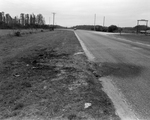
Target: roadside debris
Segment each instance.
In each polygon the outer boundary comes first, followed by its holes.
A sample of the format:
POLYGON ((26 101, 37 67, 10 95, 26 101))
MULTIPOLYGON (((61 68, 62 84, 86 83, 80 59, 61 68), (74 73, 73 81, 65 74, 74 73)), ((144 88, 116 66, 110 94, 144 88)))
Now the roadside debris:
POLYGON ((78 52, 73 55, 75 55, 86 54, 83 52, 78 52))
POLYGON ((19 74, 15 74, 12 76, 19 77, 21 76, 19 74))
POLYGON ((92 104, 90 103, 85 103, 84 107, 85 109, 90 107, 92 104))

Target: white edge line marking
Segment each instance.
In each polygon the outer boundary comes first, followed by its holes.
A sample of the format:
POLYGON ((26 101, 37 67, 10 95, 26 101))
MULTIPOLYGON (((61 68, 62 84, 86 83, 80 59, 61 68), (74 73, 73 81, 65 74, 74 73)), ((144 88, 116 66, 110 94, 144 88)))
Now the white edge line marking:
POLYGON ((88 50, 83 42, 75 32, 74 32, 82 47, 86 55, 90 61, 94 61, 95 59, 95 58, 92 53, 88 50))

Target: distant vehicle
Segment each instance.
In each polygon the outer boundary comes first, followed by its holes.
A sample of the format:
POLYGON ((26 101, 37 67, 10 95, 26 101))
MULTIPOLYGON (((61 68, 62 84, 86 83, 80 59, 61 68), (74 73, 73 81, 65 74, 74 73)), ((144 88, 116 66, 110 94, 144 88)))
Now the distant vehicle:
POLYGON ((77 28, 74 28, 74 30, 77 30, 77 28))
POLYGON ((150 30, 146 30, 145 32, 145 30, 141 30, 140 33, 143 34, 150 34, 150 30))
POLYGON ((140 30, 141 35, 142 34, 145 34, 147 32, 144 30, 140 30))

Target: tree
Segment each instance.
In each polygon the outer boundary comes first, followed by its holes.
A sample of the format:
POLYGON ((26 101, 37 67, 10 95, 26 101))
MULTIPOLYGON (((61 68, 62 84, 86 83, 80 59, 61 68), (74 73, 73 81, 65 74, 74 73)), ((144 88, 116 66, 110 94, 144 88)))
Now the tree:
POLYGON ((119 29, 118 28, 116 25, 112 25, 108 27, 108 32, 113 32, 119 29))
POLYGON ((102 30, 103 32, 107 32, 108 31, 108 27, 104 26, 103 25, 102 30))
POLYGON ((37 17, 37 24, 40 25, 44 25, 44 18, 42 14, 38 14, 37 17))
POLYGON ((102 31, 103 28, 101 27, 103 26, 97 25, 95 28, 96 31, 102 31))

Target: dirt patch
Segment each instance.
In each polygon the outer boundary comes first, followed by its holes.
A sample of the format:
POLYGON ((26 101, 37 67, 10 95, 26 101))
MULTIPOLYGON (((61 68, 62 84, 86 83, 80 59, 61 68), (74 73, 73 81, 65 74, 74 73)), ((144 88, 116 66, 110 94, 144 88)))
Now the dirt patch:
MULTIPOLYGON (((2 66, 0 72, 0 78, 1 76, 0 85, 0 119, 8 119, 12 118, 19 119, 40 119, 46 120, 51 119, 60 120, 64 119, 67 120, 76 120, 97 119, 108 120, 112 119, 115 120, 119 120, 118 116, 115 115, 115 110, 113 104, 107 96, 102 90, 101 84, 98 80, 99 74, 97 71, 97 64, 89 62, 84 54, 82 49, 80 45, 73 32, 69 31, 55 31, 52 33, 41 33, 34 35, 29 36, 25 36, 21 38, 13 38, 14 42, 11 41, 11 45, 7 45, 3 39, 3 42, 7 47, 8 54, 1 54, 2 61, 1 62, 2 66)), ((7 42, 10 41, 7 37, 7 42)))
POLYGON ((96 70, 93 74, 99 78, 102 77, 111 76, 115 76, 119 78, 125 78, 129 77, 131 78, 135 77, 140 76, 141 73, 147 69, 141 66, 131 64, 121 63, 115 63, 103 62, 105 63, 101 63, 94 65, 96 69, 96 70))

